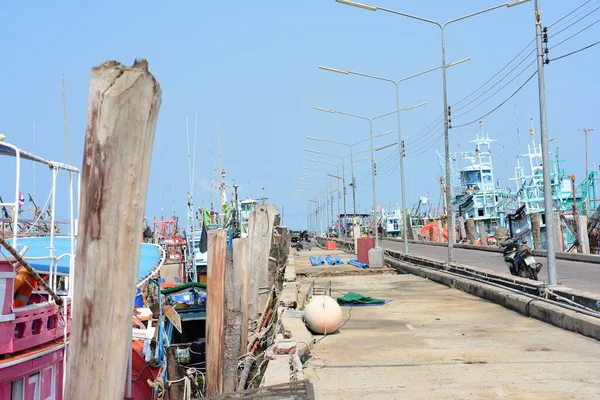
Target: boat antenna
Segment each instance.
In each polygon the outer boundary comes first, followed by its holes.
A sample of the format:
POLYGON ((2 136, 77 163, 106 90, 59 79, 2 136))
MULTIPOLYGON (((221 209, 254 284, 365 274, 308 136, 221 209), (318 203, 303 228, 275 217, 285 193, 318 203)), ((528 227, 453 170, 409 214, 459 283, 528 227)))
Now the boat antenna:
MULTIPOLYGON (((36 197, 36 164, 38 163, 33 163, 33 197, 34 201, 36 197)), ((32 136, 33 134, 33 153, 36 154, 36 137, 35 124, 35 120, 33 123, 32 136)))
POLYGON ((65 84, 65 78, 63 73, 62 75, 62 93, 63 113, 64 117, 65 135, 66 144, 67 162, 70 166, 70 157, 69 142, 68 127, 67 112, 66 105, 65 84))

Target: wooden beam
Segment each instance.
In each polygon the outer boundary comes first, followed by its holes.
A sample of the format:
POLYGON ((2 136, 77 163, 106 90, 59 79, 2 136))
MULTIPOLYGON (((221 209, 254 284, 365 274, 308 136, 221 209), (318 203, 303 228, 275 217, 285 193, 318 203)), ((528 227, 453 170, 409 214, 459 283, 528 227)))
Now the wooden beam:
POLYGON ((145 207, 150 163, 161 95, 160 85, 148 70, 146 60, 135 62, 132 67, 126 67, 112 60, 92 69, 89 92, 87 124, 84 151, 76 260, 77 268, 74 297, 75 309, 69 349, 65 399, 84 399, 101 392, 103 399, 122 399, 130 350, 134 301, 140 250, 140 234, 145 207))
POLYGON ((207 389, 208 395, 223 394, 224 334, 224 294, 227 236, 225 231, 220 229, 208 231, 207 283, 206 342, 206 367, 207 389))

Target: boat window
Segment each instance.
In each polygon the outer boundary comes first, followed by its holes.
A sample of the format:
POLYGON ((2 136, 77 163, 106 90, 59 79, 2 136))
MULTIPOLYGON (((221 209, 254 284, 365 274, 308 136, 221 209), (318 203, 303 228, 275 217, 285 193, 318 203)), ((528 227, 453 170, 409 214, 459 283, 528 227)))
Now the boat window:
POLYGON ((28 383, 28 395, 27 397, 32 400, 40 400, 40 373, 38 372, 29 376, 28 383))
POLYGON ((17 380, 16 380, 11 383, 11 400, 23 400, 24 398, 24 379, 22 378, 17 380))

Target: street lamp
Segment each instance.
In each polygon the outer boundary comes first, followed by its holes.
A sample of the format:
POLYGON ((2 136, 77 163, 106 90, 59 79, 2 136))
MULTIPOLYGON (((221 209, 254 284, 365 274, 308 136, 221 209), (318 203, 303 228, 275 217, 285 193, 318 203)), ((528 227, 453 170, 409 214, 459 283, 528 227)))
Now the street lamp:
MULTIPOLYGON (((354 166, 353 155, 358 154, 356 153, 353 154, 353 150, 352 150, 355 145, 363 143, 372 139, 370 137, 351 144, 346 143, 327 139, 306 136, 307 139, 317 141, 331 143, 345 146, 349 148, 350 152, 349 157, 350 157, 351 175, 353 195, 353 212, 356 217, 356 184, 354 174, 354 166)), ((392 132, 393 131, 388 131, 374 136, 375 138, 382 137, 392 132)), ((318 154, 327 154, 311 150, 306 150, 318 154)))
MULTIPOLYGON (((406 218, 406 194, 404 172, 404 155, 405 151, 404 142, 402 138, 400 115, 401 110, 399 100, 399 84, 410 79, 423 75, 441 68, 443 67, 441 65, 409 76, 408 76, 399 80, 395 80, 378 76, 353 71, 327 67, 323 66, 319 66, 320 69, 347 75, 355 75, 369 78, 392 83, 395 87, 397 118, 397 125, 398 139, 400 144, 399 148, 400 168, 401 190, 401 200, 402 214, 404 220, 402 224, 403 230, 402 234, 404 243, 404 252, 409 253, 408 244, 408 240, 406 218)), ((470 57, 448 64, 446 67, 457 65, 470 60, 471 58, 470 57)), ((404 110, 409 110, 424 104, 422 104, 405 108, 404 110)))
MULTIPOLYGON (((441 36, 441 58, 443 81, 443 104, 444 126, 445 148, 446 201, 447 207, 448 252, 448 263, 454 262, 453 247, 455 239, 454 224, 451 207, 451 188, 450 183, 451 177, 449 139, 449 121, 447 97, 446 71, 445 48, 444 33, 447 26, 455 22, 462 20, 493 10, 504 7, 513 7, 527 2, 531 0, 516 0, 498 5, 453 19, 443 23, 401 12, 377 6, 360 3, 348 0, 336 0, 336 2, 372 11, 383 11, 432 24, 440 28, 441 36)), ((554 246, 553 242, 548 249, 548 260, 549 278, 550 284, 555 284, 556 280, 555 271, 555 255, 550 251, 554 246)), ((548 238, 552 239, 552 218, 546 218, 547 228, 549 232, 548 238)), ((553 241, 547 240, 548 244, 553 241)))
MULTIPOLYGON (((370 132, 371 148, 372 178, 373 204, 373 210, 374 214, 373 217, 375 225, 374 238, 375 236, 375 247, 377 249, 379 242, 377 210, 376 189, 375 174, 376 176, 373 145, 373 121, 389 115, 398 113, 402 110, 397 110, 370 118, 350 113, 329 109, 325 109, 318 107, 313 107, 314 109, 325 112, 339 114, 351 117, 368 121, 370 132)), ((405 110, 417 108, 428 103, 424 102, 413 106, 407 107, 405 110)))
MULTIPOLYGON (((338 210, 338 237, 341 237, 341 226, 340 207, 339 200, 341 196, 341 192, 339 190, 340 178, 342 181, 342 185, 344 189, 344 211, 346 214, 346 207, 345 184, 345 179, 335 176, 338 180, 338 206, 337 204, 338 210)), ((313 162, 326 164, 335 167, 339 176, 339 165, 325 161, 311 158, 304 158, 307 160, 313 162)), ((335 177, 331 174, 327 173, 328 176, 335 177)), ((342 170, 344 169, 344 165, 342 161, 342 170)))

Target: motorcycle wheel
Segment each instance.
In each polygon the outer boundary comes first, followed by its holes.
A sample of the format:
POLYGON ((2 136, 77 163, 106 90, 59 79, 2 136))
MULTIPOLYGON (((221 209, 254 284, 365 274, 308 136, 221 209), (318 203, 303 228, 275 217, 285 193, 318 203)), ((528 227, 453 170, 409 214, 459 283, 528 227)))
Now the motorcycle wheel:
POLYGON ((530 272, 530 279, 537 281, 538 280, 538 276, 535 270, 531 269, 530 272))

